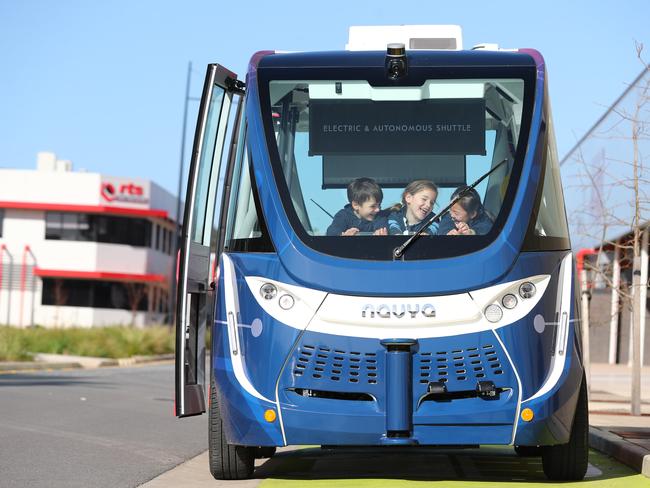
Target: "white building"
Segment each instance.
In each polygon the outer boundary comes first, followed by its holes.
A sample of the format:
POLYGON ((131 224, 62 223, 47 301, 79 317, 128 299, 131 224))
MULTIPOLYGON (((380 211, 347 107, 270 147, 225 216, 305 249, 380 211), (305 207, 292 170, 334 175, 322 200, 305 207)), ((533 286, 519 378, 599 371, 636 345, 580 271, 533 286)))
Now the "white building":
POLYGON ((145 325, 169 320, 170 306, 170 281, 174 275, 175 229, 176 198, 152 181, 85 172, 73 172, 70 161, 59 161, 53 153, 38 153, 37 170, 0 169, 0 323, 23 327, 32 325, 55 326, 91 326, 121 324, 145 325))

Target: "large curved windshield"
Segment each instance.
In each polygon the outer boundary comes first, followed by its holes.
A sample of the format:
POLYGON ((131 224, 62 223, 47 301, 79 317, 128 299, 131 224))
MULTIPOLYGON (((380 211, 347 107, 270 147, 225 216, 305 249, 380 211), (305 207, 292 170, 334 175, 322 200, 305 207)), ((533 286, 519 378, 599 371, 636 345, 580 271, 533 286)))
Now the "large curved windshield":
POLYGON ((388 236, 412 234, 425 225, 430 217, 446 207, 458 192, 504 161, 497 169, 454 205, 446 215, 426 228, 422 239, 431 243, 441 238, 478 239, 491 233, 502 212, 516 160, 524 110, 525 81, 520 78, 486 78, 482 79, 429 79, 420 86, 373 86, 365 80, 269 80, 268 85, 268 104, 265 115, 270 118, 286 190, 285 205, 290 206, 297 233, 313 244, 321 238, 332 244, 314 246, 334 254, 361 236, 372 236, 372 241, 362 240, 370 248, 388 236))

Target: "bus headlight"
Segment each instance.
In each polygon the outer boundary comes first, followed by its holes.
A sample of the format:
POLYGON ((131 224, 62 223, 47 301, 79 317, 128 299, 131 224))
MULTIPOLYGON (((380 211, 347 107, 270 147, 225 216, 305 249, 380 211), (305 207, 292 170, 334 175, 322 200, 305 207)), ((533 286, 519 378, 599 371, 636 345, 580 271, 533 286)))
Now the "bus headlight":
POLYGON ((499 305, 492 304, 487 306, 484 312, 486 319, 490 322, 494 323, 500 321, 503 316, 503 311, 499 305))
POLYGON ((523 299, 527 299, 531 298, 535 295, 536 291, 536 289, 535 285, 531 282, 525 282, 520 285, 519 290, 519 294, 523 299))
POLYGON ((517 297, 513 294, 509 293, 509 294, 504 295, 502 299, 502 305, 507 309, 514 309, 518 302, 517 297))
POLYGON ((260 293, 263 298, 267 300, 271 300, 272 299, 276 296, 277 292, 277 290, 276 286, 270 283, 265 283, 261 286, 260 291, 260 293))
POLYGON ((284 310, 288 310, 293 307, 295 302, 294 298, 290 295, 289 294, 285 294, 281 296, 280 297, 278 303, 280 307, 284 310))

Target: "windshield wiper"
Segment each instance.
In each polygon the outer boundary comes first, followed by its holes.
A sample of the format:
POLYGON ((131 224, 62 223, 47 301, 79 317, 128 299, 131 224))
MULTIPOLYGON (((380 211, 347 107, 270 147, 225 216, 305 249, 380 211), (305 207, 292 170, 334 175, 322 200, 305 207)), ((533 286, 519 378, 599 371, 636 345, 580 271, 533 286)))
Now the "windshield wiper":
POLYGON ((434 222, 446 214, 454 204, 458 202, 460 199, 477 186, 486 178, 502 165, 509 160, 506 158, 493 167, 486 173, 479 178, 473 183, 462 190, 459 193, 446 207, 437 214, 428 219, 412 236, 401 245, 393 250, 393 258, 398 259, 402 258, 407 248, 434 222))

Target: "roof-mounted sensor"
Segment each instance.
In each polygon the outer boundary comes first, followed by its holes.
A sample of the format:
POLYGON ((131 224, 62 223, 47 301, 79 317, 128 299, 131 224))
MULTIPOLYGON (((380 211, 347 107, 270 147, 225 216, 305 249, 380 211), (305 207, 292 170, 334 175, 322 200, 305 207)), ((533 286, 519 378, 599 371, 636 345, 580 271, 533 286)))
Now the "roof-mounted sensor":
POLYGON ((362 51, 383 50, 388 43, 402 43, 409 50, 462 50, 462 36, 461 27, 457 25, 399 25, 395 26, 349 26, 349 39, 345 50, 356 51, 362 51))

